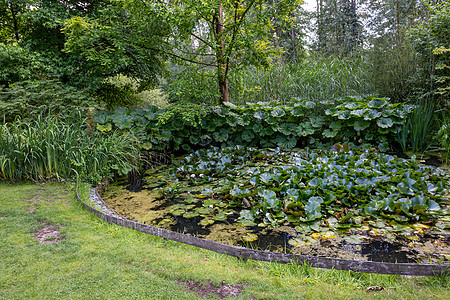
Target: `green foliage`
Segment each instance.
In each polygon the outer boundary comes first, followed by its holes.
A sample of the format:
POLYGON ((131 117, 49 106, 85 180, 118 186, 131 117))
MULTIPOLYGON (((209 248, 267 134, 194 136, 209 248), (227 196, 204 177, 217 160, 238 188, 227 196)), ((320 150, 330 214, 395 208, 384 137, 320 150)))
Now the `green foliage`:
POLYGON ((435 105, 427 101, 419 103, 408 117, 404 119, 404 122, 398 134, 398 140, 402 148, 403 152, 411 151, 414 152, 421 152, 431 145, 431 131, 434 119, 433 117, 435 113, 435 105))
POLYGON ((397 222, 424 221, 435 220, 445 213, 445 208, 439 207, 448 191, 447 178, 443 171, 426 166, 421 166, 413 159, 409 161, 369 150, 363 151, 341 150, 312 152, 290 154, 279 150, 268 151, 238 147, 204 149, 194 152, 182 160, 176 170, 177 177, 201 185, 214 183, 216 188, 207 193, 222 194, 229 201, 222 208, 238 207, 242 209, 240 218, 243 225, 249 226, 261 222, 267 225, 289 224, 294 225, 320 220, 321 222, 330 217, 336 218, 339 228, 349 228, 353 218, 359 216, 367 220, 381 218, 389 220, 393 225, 397 222), (244 204, 244 197, 248 205, 244 204))
POLYGON ((245 104, 245 102, 263 102, 278 101, 283 104, 290 102, 292 98, 297 97, 317 102, 328 101, 332 99, 337 99, 341 97, 366 94, 372 91, 367 80, 364 79, 366 75, 365 71, 368 67, 366 61, 362 58, 312 57, 300 63, 286 64, 280 61, 273 61, 270 67, 265 69, 251 68, 246 68, 232 73, 230 79, 230 99, 235 104, 245 104))
POLYGON ((443 114, 443 120, 441 124, 441 126, 439 130, 438 135, 440 142, 445 152, 444 151, 446 163, 448 163, 450 159, 450 114, 447 112, 443 114))
POLYGON ((17 117, 24 119, 34 119, 40 115, 51 115, 59 114, 63 116, 68 115, 71 111, 76 110, 85 111, 92 105, 92 101, 86 93, 68 85, 55 80, 40 79, 42 80, 28 80, 17 82, 8 87, 0 89, 0 117, 2 121, 12 122, 17 117))
POLYGON ((367 50, 367 64, 366 75, 370 89, 382 96, 391 98, 394 102, 404 101, 411 96, 415 83, 410 79, 416 76, 417 58, 414 52, 412 42, 407 39, 402 32, 401 43, 394 36, 390 35, 377 39, 372 48, 367 50))
POLYGON ((449 95, 449 81, 450 49, 450 4, 444 1, 443 3, 434 5, 429 7, 430 18, 420 24, 409 33, 414 42, 415 49, 417 53, 420 64, 420 68, 415 81, 418 96, 428 98, 433 98, 444 103, 448 103, 449 95))
POLYGON ((46 68, 39 54, 30 51, 20 46, 16 43, 8 44, 0 43, 0 86, 7 86, 15 82, 35 78, 46 69, 46 68))
MULTIPOLYGON (((104 8, 101 13, 95 18, 77 16, 65 21, 63 31, 66 38, 64 46, 64 52, 77 59, 73 63, 77 68, 80 84, 86 85, 90 90, 95 91, 103 84, 105 85, 105 80, 114 75, 121 74, 134 78, 139 78, 140 87, 146 88, 158 82, 157 76, 163 74, 166 68, 162 56, 158 56, 157 49, 165 44, 161 36, 167 35, 167 28, 163 26, 164 22, 156 18, 152 21, 140 20, 144 23, 135 23, 129 20, 143 13, 128 8, 122 8, 115 5, 111 5, 104 8)), ((113 88, 110 84, 106 84, 105 92, 113 88)), ((107 100, 107 94, 102 98, 107 100)))
POLYGON ((200 68, 193 66, 181 67, 173 72, 175 73, 168 79, 167 92, 169 95, 171 102, 177 102, 188 101, 193 103, 211 105, 215 105, 220 96, 217 84, 217 79, 213 71, 204 68, 200 68))
POLYGON ((122 133, 114 132, 108 135, 97 133, 90 136, 82 118, 77 114, 69 123, 62 122, 58 117, 38 117, 36 121, 27 123, 20 121, 0 126, 0 180, 12 181, 29 180, 40 181, 54 178, 59 179, 70 179, 79 176, 83 180, 88 180, 96 184, 116 174, 126 174, 137 167, 139 156, 134 138, 128 133, 122 133))
POLYGON ((318 141, 326 142, 339 141, 343 139, 358 143, 375 143, 383 151, 387 150, 387 144, 395 141, 400 126, 411 111, 412 107, 401 103, 391 104, 387 100, 374 97, 349 98, 321 105, 329 108, 324 111, 315 102, 304 100, 297 100, 281 106, 278 102, 263 102, 241 106, 228 105, 206 107, 188 103, 171 106, 164 110, 159 110, 154 107, 146 107, 138 110, 120 109, 113 112, 102 112, 95 116, 98 129, 106 131, 116 128, 137 131, 141 131, 142 137, 141 141, 144 148, 162 150, 173 149, 177 150, 181 148, 189 150, 208 145, 226 146, 239 145, 266 147, 278 146, 289 149, 298 146, 306 146, 312 138, 318 141))

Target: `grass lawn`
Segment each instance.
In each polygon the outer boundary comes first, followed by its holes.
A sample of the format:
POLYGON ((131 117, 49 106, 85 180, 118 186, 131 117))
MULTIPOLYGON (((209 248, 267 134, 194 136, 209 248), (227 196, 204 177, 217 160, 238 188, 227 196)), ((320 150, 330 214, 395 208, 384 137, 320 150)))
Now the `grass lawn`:
POLYGON ((155 237, 104 222, 93 216, 76 201, 72 185, 52 183, 40 184, 23 183, 11 185, 0 183, 0 299, 197 299, 204 295, 206 299, 215 299, 229 291, 238 292, 237 299, 363 299, 369 298, 392 299, 450 299, 450 277, 421 277, 409 278, 398 276, 314 269, 308 266, 283 265, 272 263, 245 261, 155 237), (50 234, 52 243, 42 243, 33 235, 37 232, 50 234), (367 287, 382 286, 385 290, 366 292, 367 287))

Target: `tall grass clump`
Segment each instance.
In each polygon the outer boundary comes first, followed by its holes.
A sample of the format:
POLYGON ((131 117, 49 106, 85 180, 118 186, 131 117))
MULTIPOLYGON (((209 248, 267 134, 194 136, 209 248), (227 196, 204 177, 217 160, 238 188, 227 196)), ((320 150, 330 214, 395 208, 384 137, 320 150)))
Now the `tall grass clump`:
POLYGON ((447 113, 443 115, 443 120, 439 131, 438 134, 439 139, 444 151, 443 153, 443 157, 445 160, 446 164, 448 164, 450 159, 450 113, 447 113))
POLYGON ((321 58, 311 57, 303 62, 292 64, 286 64, 282 62, 277 62, 267 69, 260 69, 251 67, 233 73, 230 79, 230 91, 232 102, 236 104, 242 104, 246 102, 273 101, 278 101, 283 104, 289 102, 294 98, 300 98, 319 102, 332 100, 347 96, 358 95, 364 95, 372 92, 365 77, 366 62, 361 58, 344 58, 332 57, 328 58, 322 57, 321 58))
POLYGON ((398 140, 402 148, 403 152, 411 151, 414 152, 421 152, 426 150, 430 145, 431 140, 434 115, 436 109, 434 104, 428 101, 424 101, 419 103, 411 114, 406 119, 398 135, 398 140))
POLYGON ((96 183, 115 174, 125 174, 136 168, 139 160, 139 150, 134 139, 130 134, 114 132, 107 135, 96 132, 89 131, 83 120, 79 114, 71 123, 62 122, 58 117, 38 117, 36 121, 29 122, 17 121, 0 125, 0 180, 9 181, 30 180, 39 181, 53 178, 60 179, 67 179, 79 176, 86 180, 96 183))

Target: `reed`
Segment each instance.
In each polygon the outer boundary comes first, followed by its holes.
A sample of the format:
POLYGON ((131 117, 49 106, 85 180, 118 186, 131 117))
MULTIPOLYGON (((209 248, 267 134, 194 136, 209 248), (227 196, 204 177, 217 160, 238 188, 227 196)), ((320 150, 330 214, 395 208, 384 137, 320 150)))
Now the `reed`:
POLYGON ((286 64, 282 62, 276 62, 269 68, 265 70, 251 67, 241 71, 233 73, 230 79, 230 91, 232 102, 236 104, 242 104, 246 102, 273 101, 278 101, 283 104, 292 101, 293 98, 300 98, 318 102, 332 100, 347 96, 356 95, 363 95, 371 93, 368 82, 364 79, 365 77, 366 62, 360 58, 342 58, 333 57, 329 58, 311 58, 301 63, 293 64, 286 64))

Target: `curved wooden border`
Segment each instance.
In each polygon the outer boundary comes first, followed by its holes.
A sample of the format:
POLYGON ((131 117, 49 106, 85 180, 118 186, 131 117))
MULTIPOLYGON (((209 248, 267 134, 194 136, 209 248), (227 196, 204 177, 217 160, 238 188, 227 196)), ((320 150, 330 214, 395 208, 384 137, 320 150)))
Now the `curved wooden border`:
POLYGON ((278 253, 267 251, 247 249, 248 248, 227 245, 212 241, 155 227, 106 214, 86 204, 79 196, 77 187, 76 194, 79 202, 93 214, 107 222, 170 240, 186 244, 220 253, 244 259, 248 259, 271 262, 286 263, 307 264, 313 267, 319 268, 356 271, 360 272, 386 274, 398 275, 421 276, 450 276, 450 265, 417 264, 415 263, 390 263, 367 261, 348 260, 323 257, 278 253))

